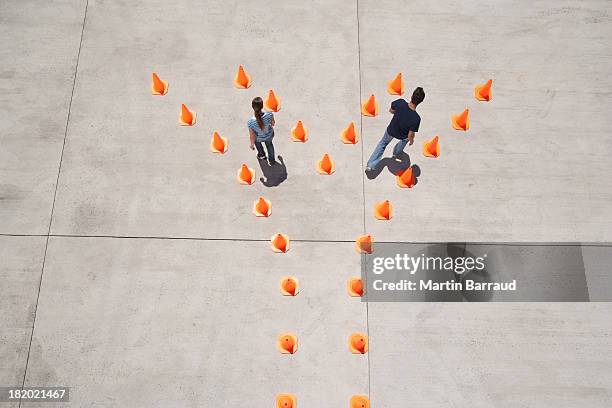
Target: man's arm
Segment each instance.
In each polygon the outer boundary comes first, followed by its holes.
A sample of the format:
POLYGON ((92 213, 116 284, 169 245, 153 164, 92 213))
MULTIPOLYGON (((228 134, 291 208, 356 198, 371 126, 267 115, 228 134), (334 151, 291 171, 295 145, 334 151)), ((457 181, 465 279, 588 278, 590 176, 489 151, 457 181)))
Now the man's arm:
POLYGON ((409 146, 410 145, 412 145, 414 141, 415 135, 414 131, 410 130, 408 133, 409 146))

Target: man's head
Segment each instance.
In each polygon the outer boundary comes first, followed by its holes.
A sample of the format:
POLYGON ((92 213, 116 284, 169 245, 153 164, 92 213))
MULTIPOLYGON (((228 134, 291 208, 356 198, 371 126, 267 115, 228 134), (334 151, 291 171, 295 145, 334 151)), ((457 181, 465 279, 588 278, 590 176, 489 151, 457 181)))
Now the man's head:
POLYGON ((425 97, 425 93, 422 87, 417 87, 414 91, 411 98, 411 101, 415 106, 420 104, 424 99, 425 97))

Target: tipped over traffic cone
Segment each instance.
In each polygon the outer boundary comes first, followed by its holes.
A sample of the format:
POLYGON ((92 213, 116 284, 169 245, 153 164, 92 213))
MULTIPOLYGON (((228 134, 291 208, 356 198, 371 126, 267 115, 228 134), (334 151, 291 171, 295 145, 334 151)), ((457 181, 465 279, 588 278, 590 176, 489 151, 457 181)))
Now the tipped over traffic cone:
POLYGON ((377 115, 378 113, 378 105, 375 99, 375 95, 370 95, 369 99, 365 102, 362 105, 362 114, 365 116, 373 117, 377 115))
POLYGON ((152 82, 151 91, 153 95, 165 95, 167 92, 169 87, 168 82, 161 79, 159 77, 154 71, 152 74, 152 82))
POLYGON ((480 101, 490 101, 492 98, 491 86, 492 84, 492 79, 489 79, 485 84, 479 85, 476 86, 474 92, 475 98, 480 101))
POLYGON ((356 131, 354 122, 351 122, 346 129, 343 130, 341 134, 341 141, 346 144, 356 144, 358 141, 358 136, 356 131))
POLYGON ((245 72, 243 65, 239 65, 237 73, 234 80, 234 84, 236 88, 242 89, 246 89, 250 87, 252 82, 251 76, 245 72))
POLYGON ((295 142, 306 142, 308 139, 308 131, 303 125, 302 121, 298 120, 297 124, 291 130, 292 140, 295 142))
POLYGON ((297 278, 290 276, 286 276, 281 279, 280 285, 280 289, 281 293, 285 296, 296 296, 299 291, 299 282, 297 278))
POLYGON ((363 395, 355 395, 351 396, 350 401, 349 408, 369 408, 370 406, 369 400, 367 396, 363 395))
POLYGON ((368 350, 368 342, 367 337, 364 333, 352 333, 348 341, 349 345, 349 349, 352 353, 357 354, 366 354, 368 350))
POLYGON ((221 153, 221 154, 225 153, 228 149, 228 142, 227 138, 220 136, 216 130, 213 134, 213 136, 210 144, 210 148, 213 153, 221 153))
POLYGON ((270 88, 269 93, 264 102, 264 106, 267 111, 277 112, 279 111, 281 106, 280 99, 277 97, 272 89, 271 90, 270 88))
POLYGON ((457 115, 452 115, 452 124, 453 128, 457 130, 461 130, 465 131, 469 129, 469 109, 465 109, 461 114, 457 115))
POLYGON ((335 170, 335 164, 328 154, 326 153, 318 163, 317 166, 318 172, 323 175, 331 175, 335 170))
POLYGON ((376 219, 381 220, 390 220, 392 217, 392 208, 391 204, 389 200, 384 200, 384 201, 377 203, 374 208, 374 215, 376 219))
POLYGON ((402 95, 404 92, 404 82, 402 78, 402 74, 400 71, 394 79, 388 82, 387 90, 389 94, 394 95, 402 95))
POLYGON ((286 354, 294 354, 297 350, 298 346, 297 341, 297 337, 290 333, 284 333, 279 336, 277 344, 277 347, 281 353, 286 354))
POLYGON ((276 408, 297 408, 297 404, 295 396, 291 394, 278 394, 276 400, 276 408))
POLYGON ((399 171, 396 177, 396 181, 398 186, 402 188, 412 188, 415 184, 415 179, 412 166, 407 168, 399 171))
POLYGON ((363 235, 359 237, 358 237, 355 244, 355 248, 358 253, 362 253, 371 254, 373 250, 373 241, 371 235, 363 235))
POLYGON ((425 157, 437 158, 440 154, 440 151, 439 136, 436 135, 433 139, 424 142, 423 145, 423 153, 425 157))
POLYGON ((350 278, 347 282, 347 290, 348 294, 352 297, 359 297, 363 296, 363 284, 362 279, 357 277, 352 277, 354 278, 350 278))
POLYGON ((286 253, 290 248, 290 241, 287 235, 280 233, 276 233, 271 239, 271 246, 273 251, 279 253, 286 253))
POLYGON ((240 184, 250 185, 254 183, 255 179, 255 170, 251 168, 249 168, 246 164, 242 164, 241 168, 237 170, 237 179, 240 184))
POLYGON ((179 124, 183 126, 193 126, 196 122, 196 113, 188 109, 186 105, 185 104, 181 104, 181 113, 179 117, 179 124))
POLYGON ((263 197, 259 197, 253 204, 253 212, 255 216, 260 217, 269 217, 271 214, 271 201, 268 200, 263 197))

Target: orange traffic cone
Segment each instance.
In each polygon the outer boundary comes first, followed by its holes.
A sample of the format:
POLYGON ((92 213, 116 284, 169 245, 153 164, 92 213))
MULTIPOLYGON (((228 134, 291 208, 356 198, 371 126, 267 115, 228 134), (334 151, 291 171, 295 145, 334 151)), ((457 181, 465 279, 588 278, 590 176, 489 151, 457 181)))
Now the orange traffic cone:
POLYGON ((276 408, 297 408, 297 404, 295 396, 291 394, 278 394, 276 400, 276 408))
POLYGON ((351 396, 350 401, 349 408, 368 408, 370 407, 370 403, 368 397, 364 395, 355 395, 351 396))
POLYGON ((396 181, 398 186, 402 188, 412 188, 415 184, 415 179, 412 167, 407 168, 399 171, 396 177, 396 181))
POLYGON ((327 153, 326 153, 318 163, 317 166, 318 172, 323 175, 331 175, 335 170, 335 164, 327 153))
POLYGON ((341 141, 346 144, 356 144, 358 141, 358 136, 356 131, 354 122, 351 122, 346 129, 343 130, 341 134, 341 141))
POLYGON ((291 129, 292 139, 295 142, 306 142, 308 139, 308 131, 303 125, 302 121, 298 119, 296 126, 291 129))
POLYGON ((373 241, 371 235, 363 235, 359 237, 358 237, 356 241, 355 248, 358 253, 362 253, 371 254, 373 250, 373 241))
POLYGON ((352 333, 349 339, 349 349, 352 353, 357 354, 366 354, 368 350, 368 340, 366 335, 362 333, 352 333))
POLYGON ((237 170, 237 179, 240 184, 250 185, 254 183, 255 179, 255 170, 251 168, 249 168, 246 164, 242 164, 241 168, 237 170))
POLYGON ((270 89, 267 97, 264 102, 265 109, 268 111, 277 112, 279 111, 281 106, 280 99, 277 97, 272 89, 270 89))
POLYGON ((281 353, 286 354, 294 354, 297 350, 298 346, 297 341, 297 337, 290 333, 284 333, 279 336, 277 344, 277 347, 281 353))
POLYGON ((181 113, 179 117, 179 124, 183 126, 193 126, 196 122, 196 113, 188 109, 186 105, 185 104, 181 104, 181 113))
POLYGON ((210 148, 213 153, 221 153, 221 154, 225 153, 228 149, 228 142, 227 138, 220 136, 216 130, 213 134, 213 137, 210 144, 210 148))
POLYGON ((279 253, 286 253, 290 248, 290 241, 287 235, 280 233, 276 233, 271 239, 271 246, 273 251, 279 253))
POLYGON ((286 276, 281 279, 280 285, 280 289, 281 293, 285 296, 296 296, 299 291, 299 282, 297 278, 290 276, 286 276))
POLYGON ((475 98, 480 101, 490 101, 492 98, 491 86, 492 84, 492 79, 489 79, 485 84, 479 85, 476 86, 474 92, 475 98))
POLYGON ((157 74, 153 72, 152 75, 152 82, 151 91, 153 95, 164 95, 167 93, 168 89, 169 86, 167 81, 161 80, 157 74))
POLYGON ((390 220, 392 217, 392 208, 391 204, 389 200, 385 200, 376 204, 374 208, 374 215, 376 219, 381 220, 390 220))
POLYGON ((271 201, 268 200, 263 197, 259 197, 253 204, 253 210, 252 210, 255 216, 260 217, 269 217, 271 214, 271 201))
POLYGON ((452 115, 452 124, 453 128, 457 130, 461 130, 465 131, 469 129, 469 119, 468 115, 469 113, 469 109, 465 109, 461 114, 457 115, 452 115))
POLYGON ((352 297, 359 297, 363 296, 363 284, 362 279, 357 277, 352 277, 354 278, 350 278, 347 282, 347 290, 348 294, 352 297))
POLYGON ((425 157, 437 158, 440 154, 440 151, 439 136, 436 135, 433 139, 424 142, 423 145, 423 153, 425 157))
POLYGON ((369 99, 365 102, 362 105, 362 114, 365 116, 373 117, 377 115, 378 113, 378 105, 375 99, 375 95, 370 95, 369 99))
POLYGON ((402 74, 400 71, 394 79, 388 82, 387 90, 389 94, 394 95, 402 95, 404 92, 404 83, 402 79, 402 74))
POLYGON ((239 65, 238 71, 235 77, 234 82, 235 87, 241 89, 246 89, 250 87, 252 82, 251 76, 245 72, 245 71, 242 65, 239 65))

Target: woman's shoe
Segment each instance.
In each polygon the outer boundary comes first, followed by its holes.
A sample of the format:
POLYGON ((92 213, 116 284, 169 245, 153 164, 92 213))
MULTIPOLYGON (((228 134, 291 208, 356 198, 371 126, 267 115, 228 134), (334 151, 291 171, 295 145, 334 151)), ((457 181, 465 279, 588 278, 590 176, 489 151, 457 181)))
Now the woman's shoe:
POLYGON ((257 159, 260 160, 264 160, 267 158, 264 154, 264 156, 261 156, 257 155, 257 159))

